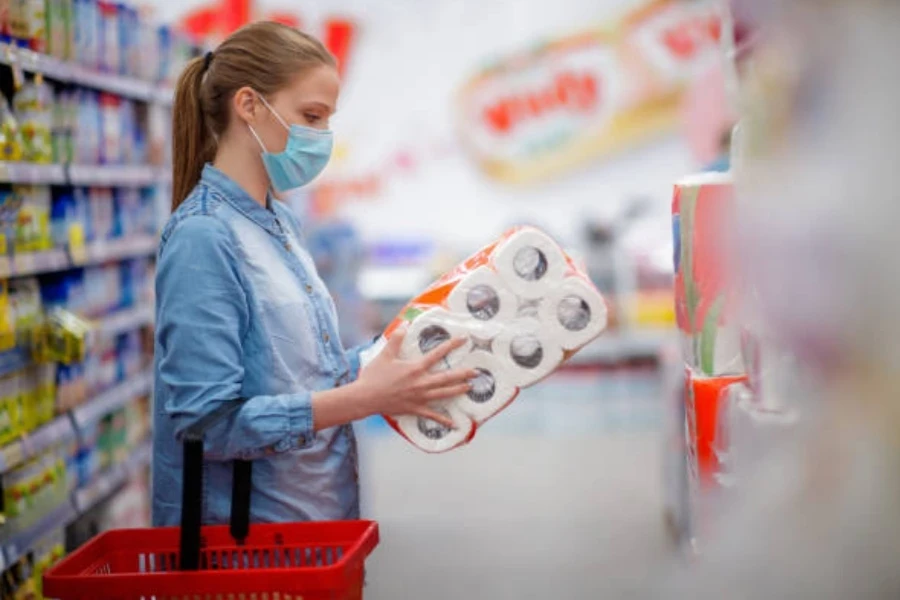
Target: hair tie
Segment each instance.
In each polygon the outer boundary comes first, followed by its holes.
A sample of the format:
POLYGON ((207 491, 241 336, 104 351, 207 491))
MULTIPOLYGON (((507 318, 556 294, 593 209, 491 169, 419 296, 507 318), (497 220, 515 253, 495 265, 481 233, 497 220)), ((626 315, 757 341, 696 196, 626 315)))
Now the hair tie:
POLYGON ((204 59, 204 71, 209 69, 211 63, 213 59, 214 55, 212 51, 209 51, 205 54, 204 59))

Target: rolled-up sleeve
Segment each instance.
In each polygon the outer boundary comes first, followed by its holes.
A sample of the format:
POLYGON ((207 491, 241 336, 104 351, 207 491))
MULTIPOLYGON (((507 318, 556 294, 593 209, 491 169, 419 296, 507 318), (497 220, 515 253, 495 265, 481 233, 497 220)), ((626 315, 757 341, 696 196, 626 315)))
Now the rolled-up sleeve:
POLYGON ((157 276, 157 340, 159 383, 166 387, 164 413, 174 421, 177 441, 211 414, 230 411, 225 406, 236 408, 208 429, 204 434, 206 457, 212 460, 256 459, 267 454, 284 452, 311 444, 315 436, 310 392, 242 398, 244 371, 242 342, 250 322, 250 306, 238 269, 238 262, 231 234, 223 222, 211 216, 196 215, 187 218, 174 229, 160 253, 157 276))

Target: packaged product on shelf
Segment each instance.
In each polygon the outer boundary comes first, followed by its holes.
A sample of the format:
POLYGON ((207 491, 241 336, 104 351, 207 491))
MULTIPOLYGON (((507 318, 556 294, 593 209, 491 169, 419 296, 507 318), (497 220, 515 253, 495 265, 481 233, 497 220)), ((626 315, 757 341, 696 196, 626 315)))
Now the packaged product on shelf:
POLYGON ((100 104, 101 126, 100 164, 118 164, 122 162, 123 140, 123 121, 121 113, 121 99, 117 96, 107 93, 102 93, 99 100, 100 104))
POLYGON ((61 248, 68 246, 70 236, 70 228, 72 224, 77 223, 77 212, 72 188, 66 187, 54 187, 51 208, 51 233, 54 247, 61 248))
POLYGON ((46 250, 53 247, 53 239, 50 224, 52 198, 49 186, 33 185, 35 186, 14 186, 14 191, 23 200, 19 209, 14 243, 16 252, 34 252, 46 250))
POLYGON ((74 56, 81 64, 90 69, 95 69, 99 68, 100 44, 100 17, 96 0, 73 0, 74 14, 75 48, 74 56))
POLYGON ((10 27, 9 16, 10 18, 10 0, 0 0, 0 42, 9 44, 11 42, 10 27))
POLYGON ((72 132, 73 128, 72 107, 75 101, 75 92, 64 90, 58 94, 52 110, 52 133, 53 163, 69 163, 75 161, 72 132))
POLYGON ((112 190, 108 188, 95 187, 90 189, 89 198, 89 204, 90 228, 92 233, 91 239, 98 241, 108 240, 113 238, 114 225, 114 211, 112 197, 112 190))
POLYGON ((46 423, 53 419, 55 415, 56 393, 56 367, 55 363, 41 363, 32 368, 37 398, 38 406, 37 410, 38 420, 40 424, 46 423))
POLYGON ((82 429, 82 439, 76 457, 76 465, 78 486, 81 487, 87 486, 100 471, 100 462, 101 458, 97 450, 97 446, 99 433, 99 427, 97 423, 86 423, 82 429))
POLYGON ((32 581, 34 582, 36 598, 43 598, 42 587, 42 579, 44 572, 61 560, 65 555, 65 531, 61 528, 38 541, 35 545, 32 553, 33 559, 33 570, 32 581))
POLYGON ((0 160, 11 162, 22 160, 24 153, 24 142, 21 129, 17 118, 7 102, 5 96, 0 99, 0 160))
POLYGON ((64 364, 60 364, 57 368, 57 399, 55 412, 62 413, 81 404, 87 396, 83 365, 77 364, 68 365, 64 364))
POLYGON ((8 443, 21 433, 19 429, 20 418, 18 409, 17 386, 13 374, 0 378, 0 445, 8 443))
POLYGON ((97 9, 99 16, 99 67, 102 71, 114 73, 118 73, 120 62, 118 11, 116 3, 105 0, 98 0, 97 9))
POLYGON ((26 82, 16 94, 13 100, 13 106, 21 129, 23 141, 23 160, 41 163, 49 163, 53 161, 53 153, 52 134, 54 116, 53 112, 54 96, 52 87, 44 81, 40 75, 36 75, 32 81, 26 82))
POLYGON ((72 38, 73 0, 46 0, 47 53, 62 60, 69 60, 72 56, 72 48, 71 44, 72 38))
POLYGON ((403 322, 409 324, 401 351, 402 358, 415 359, 452 337, 466 338, 467 344, 449 355, 438 368, 470 368, 478 373, 470 392, 432 407, 445 413, 458 424, 455 430, 426 419, 408 416, 385 417, 394 429, 414 445, 428 452, 447 451, 470 441, 479 426, 500 412, 515 399, 520 389, 535 384, 555 370, 560 364, 602 333, 607 325, 607 308, 604 298, 557 243, 541 231, 530 227, 517 227, 508 231, 498 240, 476 253, 413 299, 387 327, 384 338, 389 338, 403 322))
POLYGON ((45 0, 9 0, 9 20, 11 36, 20 47, 27 48, 42 53, 46 52, 47 45, 46 14, 45 0))
POLYGON ((727 239, 728 223, 733 211, 733 189, 730 174, 705 174, 686 179, 676 184, 672 208, 676 263, 675 286, 676 318, 681 338, 684 355, 689 365, 708 376, 739 375, 745 372, 741 347, 741 325, 737 318, 736 288, 728 279, 729 268, 727 239))
POLYGON ((119 15, 118 19, 119 27, 119 41, 121 56, 121 61, 119 70, 120 74, 138 77, 140 65, 142 60, 150 60, 147 56, 142 58, 140 44, 142 43, 140 21, 138 10, 134 7, 119 3, 118 7, 119 15))

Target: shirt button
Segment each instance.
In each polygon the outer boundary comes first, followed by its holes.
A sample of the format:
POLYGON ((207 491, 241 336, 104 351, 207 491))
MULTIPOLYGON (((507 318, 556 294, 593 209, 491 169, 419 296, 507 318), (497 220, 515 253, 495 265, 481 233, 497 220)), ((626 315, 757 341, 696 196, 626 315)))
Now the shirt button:
POLYGON ((299 445, 301 446, 305 446, 306 444, 306 438, 304 435, 300 435, 298 441, 299 445))
POLYGON ((310 294, 312 293, 313 289, 311 285, 310 284, 306 284, 305 287, 306 292, 310 294))
POLYGON ((284 246, 287 251, 291 251, 291 244, 286 242, 284 245, 284 246))
POLYGON ((324 333, 323 336, 323 338, 324 342, 328 343, 330 341, 330 337, 328 333, 324 333))

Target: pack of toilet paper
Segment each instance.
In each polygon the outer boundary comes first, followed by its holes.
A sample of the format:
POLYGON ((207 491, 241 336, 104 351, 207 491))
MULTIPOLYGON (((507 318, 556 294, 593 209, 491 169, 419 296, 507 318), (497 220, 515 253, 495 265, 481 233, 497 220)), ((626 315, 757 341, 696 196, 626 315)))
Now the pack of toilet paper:
POLYGON ((534 384, 546 377, 577 351, 600 335, 607 326, 607 305, 602 295, 557 243, 545 233, 533 227, 515 227, 446 274, 411 301, 385 330, 384 338, 389 338, 404 321, 409 323, 400 356, 406 359, 419 358, 448 339, 459 337, 466 340, 465 345, 448 355, 438 368, 467 368, 478 372, 467 394, 440 403, 432 407, 453 419, 455 427, 450 429, 428 419, 415 416, 384 416, 392 427, 412 444, 425 451, 435 453, 448 451, 471 441, 479 426, 498 414, 515 399, 520 389, 534 384))

